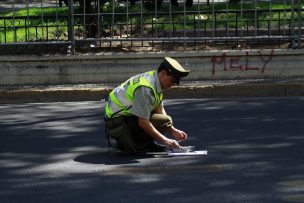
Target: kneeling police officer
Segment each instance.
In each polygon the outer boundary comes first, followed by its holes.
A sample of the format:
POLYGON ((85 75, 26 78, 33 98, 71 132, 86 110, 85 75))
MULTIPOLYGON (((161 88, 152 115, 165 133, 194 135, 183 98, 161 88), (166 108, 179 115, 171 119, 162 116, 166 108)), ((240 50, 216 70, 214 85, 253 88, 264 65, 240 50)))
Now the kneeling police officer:
POLYGON ((163 61, 159 66, 157 70, 146 72, 132 77, 117 87, 110 93, 105 109, 106 131, 108 139, 115 138, 117 147, 122 151, 134 153, 141 152, 159 152, 168 151, 168 149, 181 148, 178 142, 187 139, 187 135, 185 132, 174 127, 172 119, 165 111, 163 103, 163 90, 167 89, 175 85, 179 85, 180 79, 188 75, 190 71, 183 68, 176 60, 166 56, 163 61), (173 139, 169 138, 164 135, 167 131, 171 134, 173 139))

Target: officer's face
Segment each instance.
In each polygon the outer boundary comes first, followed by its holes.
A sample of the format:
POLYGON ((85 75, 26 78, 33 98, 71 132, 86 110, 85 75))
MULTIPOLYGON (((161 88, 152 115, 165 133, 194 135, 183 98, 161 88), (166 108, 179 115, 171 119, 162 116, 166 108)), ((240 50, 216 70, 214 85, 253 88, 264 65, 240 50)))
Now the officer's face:
POLYGON ((163 89, 167 89, 173 86, 174 85, 176 85, 176 81, 177 82, 175 78, 174 76, 173 78, 173 76, 169 74, 168 74, 165 70, 161 72, 161 76, 160 80, 162 88, 163 89))

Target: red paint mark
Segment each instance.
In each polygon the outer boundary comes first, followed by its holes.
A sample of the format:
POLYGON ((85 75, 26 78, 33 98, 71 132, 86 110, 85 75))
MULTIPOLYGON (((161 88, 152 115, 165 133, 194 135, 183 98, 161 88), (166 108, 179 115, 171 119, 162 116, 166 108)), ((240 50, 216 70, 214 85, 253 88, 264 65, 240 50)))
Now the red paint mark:
POLYGON ((215 73, 216 64, 220 64, 224 62, 224 69, 226 72, 226 55, 224 52, 223 55, 219 57, 215 56, 213 56, 211 60, 212 60, 213 67, 212 70, 212 75, 216 74, 215 73), (219 58, 220 60, 218 61, 217 59, 219 58))
POLYGON ((260 50, 256 52, 259 56, 260 61, 263 63, 261 66, 254 67, 249 65, 250 64, 249 55, 248 51, 246 51, 244 56, 236 57, 229 57, 224 53, 220 56, 214 56, 211 58, 212 66, 212 75, 214 75, 218 66, 221 67, 221 64, 224 71, 261 71, 261 74, 265 72, 266 67, 273 58, 274 54, 274 50, 270 50, 272 51, 268 54, 262 54, 260 50), (243 61, 241 59, 245 58, 243 61))
POLYGON ((243 66, 239 64, 239 58, 235 58, 237 57, 233 58, 230 58, 230 68, 232 71, 237 70, 235 71, 239 70, 241 70, 239 71, 243 70, 243 66))
POLYGON ((265 59, 260 51, 258 51, 259 56, 260 54, 260 58, 264 63, 264 64, 261 70, 261 71, 263 74, 267 65, 272 59, 274 54, 274 50, 272 50, 270 55, 266 56, 268 55, 265 56, 269 58, 265 59))

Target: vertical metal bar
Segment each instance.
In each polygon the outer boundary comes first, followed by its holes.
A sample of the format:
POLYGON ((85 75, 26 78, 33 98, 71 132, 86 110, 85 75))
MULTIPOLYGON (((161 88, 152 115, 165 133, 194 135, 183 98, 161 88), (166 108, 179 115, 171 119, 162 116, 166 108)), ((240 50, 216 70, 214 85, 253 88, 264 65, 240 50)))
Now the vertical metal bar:
POLYGON ((27 37, 26 41, 29 41, 30 39, 30 31, 29 26, 30 22, 29 13, 29 4, 28 0, 26 2, 27 17, 27 21, 26 25, 27 33, 26 31, 27 37))
POLYGON ((126 20, 126 36, 127 34, 126 38, 130 37, 129 36, 129 0, 127 0, 127 6, 126 11, 127 9, 126 20))
POLYGON ((97 0, 97 31, 98 33, 97 34, 98 38, 101 38, 101 29, 100 25, 101 27, 100 18, 100 0, 97 0))
MULTIPOLYGON (((86 27, 86 5, 85 0, 83 0, 83 22, 84 20, 83 24, 84 28, 82 29, 84 29, 83 34, 84 32, 84 38, 86 38, 87 37, 86 32, 87 32, 86 27)), ((82 0, 78 0, 80 1, 82 0)))
POLYGON ((270 37, 272 34, 271 28, 272 26, 271 27, 273 17, 272 16, 272 2, 273 1, 269 0, 269 18, 268 29, 268 33, 270 37))
POLYGON ((254 22, 255 20, 254 24, 255 22, 255 28, 254 35, 256 38, 257 34, 257 29, 258 25, 256 24, 258 24, 257 20, 258 21, 257 17, 258 19, 258 13, 257 9, 258 11, 257 0, 255 0, 255 17, 254 22))
POLYGON ((238 13, 236 10, 235 15, 235 36, 238 36, 238 13))
POLYGON ((24 30, 24 41, 27 42, 28 37, 27 33, 26 24, 28 23, 26 17, 24 20, 24 28, 23 26, 24 30))
MULTIPOLYGON (((295 19, 294 11, 295 13, 294 6, 294 0, 291 0, 291 20, 290 25, 291 29, 290 27, 291 31, 291 36, 294 37, 295 37, 295 29, 294 31, 295 25, 295 21, 294 17, 295 19)), ((293 48, 297 47, 295 45, 295 39, 293 38, 291 44, 292 42, 292 48, 293 48)))
POLYGON ((114 38, 114 34, 116 33, 114 33, 115 19, 115 0, 112 0, 112 31, 111 38, 113 39, 114 38))
POLYGON ((49 28, 49 25, 47 20, 46 25, 46 41, 50 40, 49 39, 49 30, 48 32, 49 28))
POLYGON ((229 33, 229 1, 226 1, 226 39, 228 39, 229 33))
POLYGON ((193 19, 194 29, 194 33, 195 35, 193 36, 197 37, 195 38, 200 37, 200 32, 199 28, 200 29, 199 25, 200 21, 200 0, 197 1, 198 8, 197 9, 198 13, 197 15, 194 11, 193 14, 193 19), (198 22, 198 28, 196 25, 197 23, 195 22, 198 22))
POLYGON ((174 37, 175 35, 175 20, 174 15, 172 19, 172 23, 173 31, 172 29, 173 33, 172 33, 174 37))
MULTIPOLYGON (((165 35, 165 28, 166 22, 162 22, 161 24, 162 30, 161 28, 162 32, 162 36, 164 39, 165 35)), ((164 45, 164 40, 163 43, 164 45)))
POLYGON ((283 8, 284 12, 283 25, 283 35, 285 38, 286 34, 286 20, 287 16, 286 11, 286 0, 284 0, 284 10, 283 8))
MULTIPOLYGON (((195 20, 196 22, 195 17, 195 13, 193 13, 193 29, 194 37, 198 37, 196 35, 196 25, 195 20)), ((196 47, 196 40, 194 40, 193 46, 196 47)))
POLYGON ((74 56, 75 52, 75 43, 74 26, 74 15, 73 0, 69 0, 68 3, 68 35, 69 41, 70 41, 72 45, 71 47, 71 51, 74 56))
POLYGON ((281 11, 278 11, 278 35, 281 35, 281 11))
POLYGON ((243 37, 243 0, 241 0, 240 4, 241 2, 241 10, 240 13, 241 11, 240 16, 240 36, 243 37))
MULTIPOLYGON (((130 32, 132 35, 133 27, 133 23, 131 19, 130 26, 130 32)), ((131 48, 133 45, 133 40, 131 40, 131 48)), ((143 40, 142 42, 142 47, 143 45, 143 40)), ((136 23, 135 25, 137 25, 136 23)))
MULTIPOLYGON (((123 36, 122 35, 124 27, 124 25, 122 23, 118 22, 117 24, 119 28, 119 34, 120 40, 123 36)), ((120 42, 120 46, 122 47, 123 43, 122 44, 122 39, 120 42)))
POLYGON ((249 19, 246 19, 246 36, 250 36, 249 29, 250 24, 249 19))
POLYGON ((171 29, 169 31, 169 38, 173 37, 172 36, 172 32, 173 28, 174 29, 172 22, 172 6, 170 0, 169 1, 169 24, 172 29, 172 30, 171 29))
POLYGON ((38 39, 38 32, 39 28, 37 27, 40 25, 36 25, 35 28, 35 38, 38 39))
POLYGON ((301 38, 302 32, 301 33, 302 22, 301 11, 302 9, 301 2, 302 1, 298 0, 298 48, 301 48, 301 38))
POLYGON ((55 4, 56 8, 56 18, 55 16, 56 22, 56 40, 59 40, 59 27, 58 12, 58 2, 59 4, 58 0, 56 0, 56 6, 55 4))
MULTIPOLYGON (((142 39, 143 35, 143 29, 144 25, 143 22, 143 0, 141 0, 141 7, 140 14, 141 28, 141 35, 140 35, 142 39)), ((142 47, 143 45, 143 40, 142 42, 142 47)))
POLYGON ((7 43, 7 27, 6 24, 7 26, 6 19, 4 19, 4 20, 4 42, 7 43))
POLYGON ((155 1, 155 12, 154 10, 155 14, 154 13, 155 18, 154 16, 155 22, 154 20, 155 24, 155 37, 158 38, 158 31, 157 27, 158 23, 158 19, 157 4, 157 0, 153 0, 155 1))
POLYGON ((41 38, 43 42, 44 40, 44 17, 43 4, 43 0, 41 0, 41 25, 42 23, 41 27, 42 37, 41 38))
POLYGON ((215 37, 217 36, 217 20, 218 16, 217 18, 217 12, 215 12, 214 19, 214 23, 215 21, 214 25, 214 29, 215 37))
POLYGON ((183 7, 184 5, 183 10, 183 21, 184 19, 183 26, 183 46, 185 50, 187 45, 186 42, 186 0, 184 0, 184 2, 183 7))
POLYGON ((214 0, 212 0, 212 37, 215 37, 215 11, 214 4, 214 0))
POLYGON ((13 0, 13 29, 14 35, 13 33, 14 37, 14 42, 17 42, 16 28, 15 25, 15 14, 16 16, 15 7, 15 1, 13 0))
POLYGON ((200 0, 198 0, 198 37, 201 37, 201 21, 204 19, 202 18, 203 14, 201 17, 201 12, 200 7, 201 9, 201 4, 200 0))

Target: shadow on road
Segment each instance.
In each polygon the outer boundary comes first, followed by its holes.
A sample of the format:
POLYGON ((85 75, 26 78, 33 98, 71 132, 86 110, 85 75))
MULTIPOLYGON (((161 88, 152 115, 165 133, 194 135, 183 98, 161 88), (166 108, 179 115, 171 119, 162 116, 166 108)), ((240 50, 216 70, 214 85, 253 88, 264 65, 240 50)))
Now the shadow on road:
POLYGON ((144 154, 133 155, 116 152, 112 153, 107 151, 102 151, 104 152, 93 152, 81 155, 75 158, 74 161, 82 163, 95 164, 117 165, 122 165, 139 163, 139 159, 143 159, 154 158, 154 155, 144 154))

